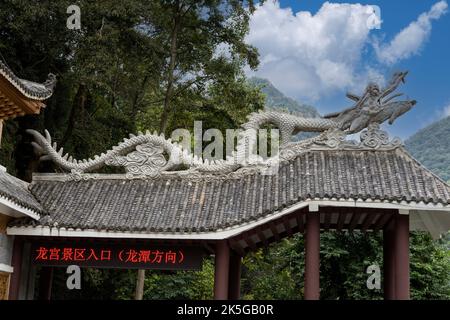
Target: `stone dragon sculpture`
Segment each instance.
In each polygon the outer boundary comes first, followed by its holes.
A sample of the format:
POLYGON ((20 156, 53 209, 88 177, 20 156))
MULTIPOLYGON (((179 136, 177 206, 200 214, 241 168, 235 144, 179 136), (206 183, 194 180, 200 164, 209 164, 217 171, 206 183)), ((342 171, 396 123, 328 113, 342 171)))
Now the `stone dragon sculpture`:
MULTIPOLYGON (((57 144, 53 143, 50 135, 46 129, 45 136, 34 130, 26 130, 29 134, 33 135, 35 140, 32 144, 36 152, 41 155, 40 160, 52 160, 60 167, 75 174, 91 172, 104 166, 118 166, 125 167, 128 176, 156 176, 165 171, 174 170, 185 167, 192 171, 215 173, 226 173, 234 171, 245 165, 249 152, 255 148, 257 141, 256 135, 252 133, 266 125, 271 124, 280 130, 281 150, 290 144, 292 136, 300 132, 319 132, 319 135, 296 143, 298 148, 316 143, 321 144, 337 132, 343 137, 348 134, 356 133, 366 128, 371 130, 387 120, 391 124, 401 115, 408 111, 417 103, 413 100, 392 101, 401 94, 392 94, 405 79, 407 72, 395 73, 387 88, 382 89, 376 84, 370 83, 361 97, 348 93, 347 97, 355 101, 353 106, 340 112, 329 114, 321 118, 306 118, 275 111, 264 111, 250 114, 239 135, 236 150, 225 160, 208 161, 193 155, 177 143, 167 139, 162 135, 148 132, 131 135, 116 146, 104 153, 91 159, 77 160, 64 153, 63 148, 57 150, 57 144)), ((265 162, 259 158, 259 163, 265 162)))

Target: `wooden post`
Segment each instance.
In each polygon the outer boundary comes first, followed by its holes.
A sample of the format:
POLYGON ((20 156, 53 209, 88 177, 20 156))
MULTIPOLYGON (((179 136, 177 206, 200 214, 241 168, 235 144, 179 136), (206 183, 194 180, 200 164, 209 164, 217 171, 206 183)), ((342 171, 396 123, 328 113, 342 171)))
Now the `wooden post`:
POLYGON ((215 253, 215 268, 214 291, 214 300, 226 300, 228 297, 229 268, 230 260, 230 250, 226 240, 222 240, 216 244, 215 253))
POLYGON ((306 227, 305 231, 306 235, 305 240, 305 291, 305 300, 319 300, 320 296, 320 217, 319 212, 315 212, 311 213, 307 213, 306 220, 306 227))
POLYGON ((396 272, 395 277, 395 292, 397 300, 410 300, 410 277, 409 254, 409 214, 396 214, 395 235, 395 268, 396 272))
POLYGON ((145 275, 145 269, 139 269, 137 273, 136 287, 135 290, 135 300, 142 300, 143 298, 144 289, 145 275))
POLYGON ((40 272, 39 287, 39 300, 51 300, 52 283, 53 279, 53 267, 42 267, 40 272))
POLYGON ((18 300, 20 287, 21 277, 22 262, 23 240, 19 237, 15 236, 14 240, 12 258, 12 262, 13 272, 10 281, 9 300, 18 300))
POLYGON ((383 276, 384 298, 386 300, 394 300, 396 295, 395 292, 395 288, 396 284, 395 279, 395 274, 396 270, 395 265, 395 244, 394 240, 395 230, 395 217, 383 230, 383 276))
POLYGON ((229 286, 228 299, 233 300, 238 300, 240 297, 240 291, 241 269, 241 264, 242 258, 238 255, 233 253, 230 257, 230 261, 229 282, 229 286))

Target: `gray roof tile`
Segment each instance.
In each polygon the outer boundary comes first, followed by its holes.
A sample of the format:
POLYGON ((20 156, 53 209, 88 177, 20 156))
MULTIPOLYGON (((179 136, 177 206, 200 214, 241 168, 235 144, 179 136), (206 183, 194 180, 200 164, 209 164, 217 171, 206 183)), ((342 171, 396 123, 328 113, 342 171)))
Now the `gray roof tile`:
POLYGON ((28 183, 16 178, 9 174, 4 171, 0 170, 0 194, 1 196, 22 207, 28 209, 35 211, 36 213, 40 213, 43 211, 41 206, 38 202, 28 190, 28 183))
POLYGON ((237 178, 211 180, 207 179, 190 180, 185 178, 161 178, 157 180, 135 180, 97 179, 82 181, 34 181, 31 186, 32 193, 45 209, 48 215, 37 223, 29 220, 15 221, 12 225, 55 225, 60 227, 88 229, 154 232, 191 232, 212 231, 255 220, 281 209, 310 198, 333 198, 398 201, 421 201, 428 203, 448 205, 450 201, 450 190, 448 185, 413 159, 403 148, 394 150, 385 151, 357 150, 313 150, 302 153, 295 159, 280 166, 278 174, 271 176, 256 174, 247 175, 237 178))

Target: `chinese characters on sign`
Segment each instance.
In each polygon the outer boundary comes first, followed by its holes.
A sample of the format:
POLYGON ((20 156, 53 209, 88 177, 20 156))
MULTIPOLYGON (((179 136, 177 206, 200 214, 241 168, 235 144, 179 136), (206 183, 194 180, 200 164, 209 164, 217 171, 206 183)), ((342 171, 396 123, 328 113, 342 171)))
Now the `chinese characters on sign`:
POLYGON ((203 256, 203 249, 196 247, 156 247, 152 248, 146 247, 105 246, 88 244, 89 245, 68 245, 57 243, 48 243, 46 244, 36 244, 32 249, 32 259, 35 264, 47 266, 58 266, 73 265, 110 268, 122 268, 157 269, 166 269, 187 270, 200 269, 203 256))

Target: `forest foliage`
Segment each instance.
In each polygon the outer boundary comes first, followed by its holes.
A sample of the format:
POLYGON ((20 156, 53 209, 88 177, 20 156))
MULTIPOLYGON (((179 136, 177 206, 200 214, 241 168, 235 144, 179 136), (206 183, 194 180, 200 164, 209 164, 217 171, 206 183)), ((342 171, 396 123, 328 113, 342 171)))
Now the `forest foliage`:
POLYGON ((447 117, 429 125, 422 129, 405 141, 406 147, 411 154, 424 165, 446 181, 450 181, 450 117, 447 117))
MULTIPOLYGON (((234 0, 111 1, 81 0, 75 2, 81 7, 82 30, 66 29, 67 1, 3 0, 0 4, 0 53, 11 69, 22 78, 43 82, 49 72, 57 75, 58 81, 55 92, 41 115, 24 117, 6 122, 0 154, 0 162, 13 174, 29 182, 33 171, 58 172, 52 164, 39 162, 30 145, 31 137, 25 133, 25 129, 49 130, 56 141, 77 158, 86 158, 104 152, 130 133, 147 129, 167 133, 176 128, 192 129, 194 120, 203 120, 203 128, 237 128, 250 112, 264 108, 266 101, 282 108, 283 101, 288 101, 287 109, 296 108, 296 102, 283 99, 264 83, 248 83, 244 70, 257 68, 259 62, 257 49, 245 43, 254 2, 234 0)), ((381 299, 383 292, 366 288, 366 268, 372 264, 382 265, 381 235, 327 232, 321 235, 321 273, 322 299, 381 299)), ((242 297, 248 299, 299 299, 303 297, 304 253, 303 236, 296 236, 244 257, 242 280, 242 297)), ((424 233, 413 233, 411 245, 411 282, 413 299, 450 299, 450 259, 447 241, 435 241, 424 233)), ((136 276, 136 270, 113 270, 87 269, 83 271, 82 291, 67 291, 64 269, 56 269, 53 298, 133 299, 136 276)), ((174 298, 207 299, 212 297, 214 264, 211 257, 204 260, 202 271, 195 272, 146 272, 144 299, 170 299, 174 298)), ((420 150, 420 154, 430 155, 431 152, 420 150)), ((316 111, 308 106, 309 112, 315 115, 316 111)))

